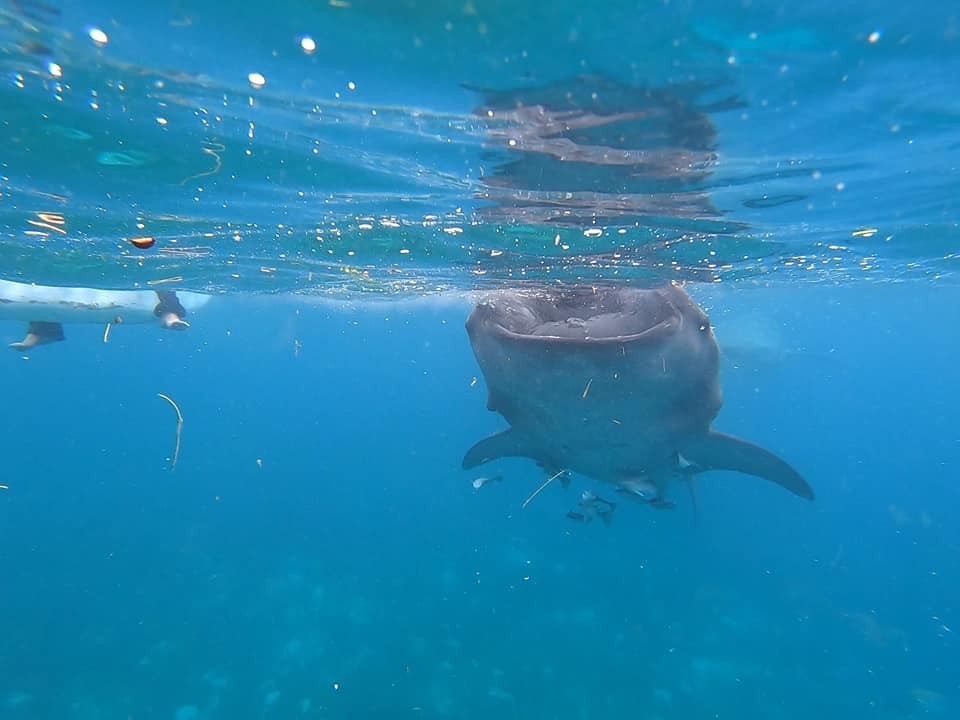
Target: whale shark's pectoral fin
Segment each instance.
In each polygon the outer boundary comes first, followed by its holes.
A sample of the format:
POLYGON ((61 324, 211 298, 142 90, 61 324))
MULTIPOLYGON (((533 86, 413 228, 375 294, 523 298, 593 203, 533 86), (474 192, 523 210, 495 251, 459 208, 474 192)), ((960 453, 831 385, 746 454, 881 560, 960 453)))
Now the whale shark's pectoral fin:
POLYGON ((478 442, 468 450, 463 459, 462 465, 463 469, 470 469, 489 461, 504 457, 532 457, 531 453, 527 451, 521 446, 512 428, 488 437, 478 442))
POLYGON ((62 324, 55 322, 31 321, 29 325, 27 334, 21 342, 10 343, 9 348, 19 351, 28 350, 41 345, 65 340, 62 324))
POLYGON ((699 471, 714 470, 727 470, 745 473, 771 481, 805 499, 814 499, 814 491, 799 473, 786 462, 767 450, 744 440, 718 432, 711 431, 687 445, 682 450, 683 457, 694 464, 699 471))

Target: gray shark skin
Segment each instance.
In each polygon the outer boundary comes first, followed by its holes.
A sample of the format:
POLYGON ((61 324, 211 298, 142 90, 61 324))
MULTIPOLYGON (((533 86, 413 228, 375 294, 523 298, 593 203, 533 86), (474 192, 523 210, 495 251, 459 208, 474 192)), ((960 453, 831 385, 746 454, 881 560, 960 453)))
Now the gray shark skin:
POLYGON ((465 470, 501 457, 530 457, 549 471, 564 469, 617 485, 640 479, 654 483, 661 501, 670 482, 710 470, 734 470, 771 481, 804 498, 813 500, 813 490, 796 470, 774 454, 748 442, 710 429, 723 403, 719 377, 719 350, 708 317, 680 286, 673 284, 653 289, 577 286, 496 291, 477 305, 465 325, 488 388, 488 409, 502 414, 511 428, 478 442, 463 457, 465 470))

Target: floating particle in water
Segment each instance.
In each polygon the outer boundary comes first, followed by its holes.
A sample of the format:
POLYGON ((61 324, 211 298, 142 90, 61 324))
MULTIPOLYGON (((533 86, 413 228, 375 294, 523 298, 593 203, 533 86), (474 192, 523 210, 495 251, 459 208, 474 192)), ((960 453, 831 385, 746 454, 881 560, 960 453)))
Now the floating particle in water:
POLYGON ((171 461, 170 471, 175 470, 179 457, 181 446, 183 423, 184 425, 184 417, 178 404, 171 398, 167 395, 162 393, 157 393, 158 397, 169 403, 175 411, 177 419, 176 434, 176 440, 174 452, 171 461))
POLYGON ((98 46, 105 46, 109 41, 109 37, 102 29, 95 27, 91 27, 88 31, 89 36, 98 46))
POLYGON ((501 475, 495 475, 497 476, 487 477, 487 476, 475 478, 472 482, 473 488, 479 490, 485 485, 492 482, 499 482, 503 479, 501 475))
POLYGON ((879 42, 882 36, 880 31, 873 31, 868 37, 868 43, 875 44, 879 42))
POLYGON ((312 37, 308 36, 303 36, 300 40, 300 45, 303 51, 307 54, 312 54, 317 50, 317 45, 315 41, 312 37))
POLYGON ((51 76, 58 79, 62 78, 63 74, 62 66, 55 62, 51 61, 47 64, 47 69, 51 76))
POLYGON ((139 249, 148 249, 152 247, 156 243, 155 238, 151 237, 140 237, 136 238, 131 238, 129 241, 133 246, 139 249))
POLYGON ((357 88, 356 82, 351 81, 347 83, 348 90, 353 91, 355 91, 357 88))
POLYGON ((248 74, 248 80, 252 87, 256 89, 262 89, 266 85, 267 81, 264 75, 258 72, 252 72, 248 74))
POLYGON ((164 127, 168 124, 168 120, 166 118, 157 116, 159 117, 156 117, 156 121, 160 126, 164 127))

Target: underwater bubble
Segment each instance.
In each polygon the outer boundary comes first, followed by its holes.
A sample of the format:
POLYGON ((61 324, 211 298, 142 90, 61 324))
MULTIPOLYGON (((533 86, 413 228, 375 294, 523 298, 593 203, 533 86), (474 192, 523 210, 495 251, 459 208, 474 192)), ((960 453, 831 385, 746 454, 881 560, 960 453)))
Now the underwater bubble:
POLYGON ((103 46, 109 43, 108 35, 101 29, 96 27, 91 27, 88 31, 89 37, 98 45, 103 46))

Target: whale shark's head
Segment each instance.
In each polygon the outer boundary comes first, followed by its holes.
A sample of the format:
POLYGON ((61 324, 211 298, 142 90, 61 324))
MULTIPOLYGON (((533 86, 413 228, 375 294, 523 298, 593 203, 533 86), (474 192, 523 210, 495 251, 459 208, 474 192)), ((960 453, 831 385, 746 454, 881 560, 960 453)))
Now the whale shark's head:
POLYGON ((699 426, 709 422, 719 411, 722 401, 719 379, 719 350, 707 315, 678 284, 670 284, 654 288, 603 286, 539 286, 495 292, 477 305, 466 325, 475 354, 494 394, 500 388, 513 395, 517 386, 551 383, 551 388, 562 388, 566 377, 614 375, 625 379, 622 390, 640 397, 654 393, 676 408, 679 415, 699 426), (696 407, 696 418, 691 418, 690 409, 696 407))

